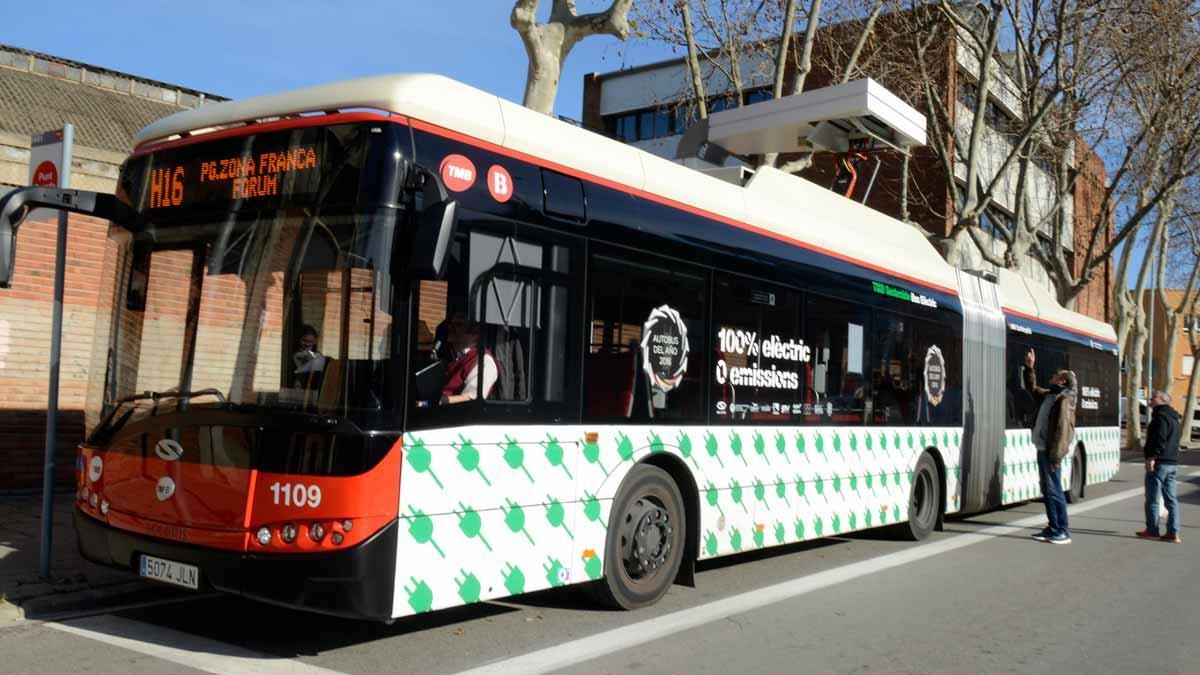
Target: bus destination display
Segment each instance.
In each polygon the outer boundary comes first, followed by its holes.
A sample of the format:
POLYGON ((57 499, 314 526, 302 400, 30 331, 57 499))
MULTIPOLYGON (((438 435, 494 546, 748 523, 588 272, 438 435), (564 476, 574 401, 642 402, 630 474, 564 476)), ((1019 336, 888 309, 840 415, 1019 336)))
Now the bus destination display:
POLYGON ((150 170, 147 208, 154 209, 179 207, 200 202, 229 201, 280 196, 282 188, 280 184, 292 174, 311 172, 319 166, 318 152, 314 146, 304 146, 278 151, 262 151, 246 155, 211 158, 191 158, 179 163, 170 163, 150 170))

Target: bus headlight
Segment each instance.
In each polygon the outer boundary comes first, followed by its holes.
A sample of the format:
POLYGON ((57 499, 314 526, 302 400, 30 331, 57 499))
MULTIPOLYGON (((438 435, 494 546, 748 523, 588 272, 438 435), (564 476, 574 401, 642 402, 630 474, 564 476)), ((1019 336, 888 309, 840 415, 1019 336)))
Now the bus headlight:
POLYGON ((281 540, 285 543, 291 544, 295 541, 297 533, 297 528, 295 524, 287 523, 281 527, 280 532, 281 540))
POLYGON ((97 507, 98 503, 98 493, 92 492, 89 499, 89 503, 93 508, 97 507))
POLYGON ((348 533, 352 530, 353 526, 353 521, 349 519, 345 519, 347 520, 342 521, 342 527, 343 531, 348 533))
POLYGON ((343 542, 343 538, 342 534, 338 532, 334 532, 331 536, 331 540, 334 545, 339 545, 343 542))
POLYGON ((107 515, 109 511, 110 506, 108 501, 103 499, 100 503, 100 510, 103 515, 107 515))
POLYGON ((318 522, 310 524, 309 528, 309 537, 315 542, 321 542, 326 534, 324 526, 321 523, 318 522))
POLYGON ((257 531, 256 536, 257 540, 260 545, 265 546, 269 545, 271 541, 271 531, 266 527, 262 527, 257 531))

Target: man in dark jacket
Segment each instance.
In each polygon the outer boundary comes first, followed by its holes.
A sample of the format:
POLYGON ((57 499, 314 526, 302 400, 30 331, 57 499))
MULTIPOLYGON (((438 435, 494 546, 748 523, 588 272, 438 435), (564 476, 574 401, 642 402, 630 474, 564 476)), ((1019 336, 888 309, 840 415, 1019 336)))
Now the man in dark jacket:
POLYGON ((1181 544, 1178 506, 1176 492, 1176 478, 1182 425, 1179 413, 1172 408, 1170 394, 1156 390, 1151 397, 1152 417, 1146 433, 1144 452, 1146 466, 1145 483, 1145 509, 1146 529, 1136 533, 1140 538, 1156 538, 1181 544), (1159 511, 1158 504, 1160 493, 1167 510, 1167 532, 1159 537, 1159 511))
POLYGON ((1070 452, 1074 437, 1076 379, 1073 372, 1065 369, 1057 371, 1052 378, 1048 389, 1037 386, 1034 371, 1034 356, 1031 350, 1026 357, 1026 366, 1023 370, 1024 387, 1037 403, 1036 414, 1032 431, 1033 441, 1037 451, 1040 484, 1048 520, 1048 526, 1032 537, 1038 540, 1056 544, 1067 544, 1071 542, 1066 500, 1062 485, 1061 463, 1070 452))

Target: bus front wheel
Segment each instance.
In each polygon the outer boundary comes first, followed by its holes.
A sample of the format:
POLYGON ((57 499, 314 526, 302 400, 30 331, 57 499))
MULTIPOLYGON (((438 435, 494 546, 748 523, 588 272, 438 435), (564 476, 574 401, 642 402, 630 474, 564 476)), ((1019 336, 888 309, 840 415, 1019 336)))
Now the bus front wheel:
POLYGON ((666 593, 678 573, 684 556, 687 527, 683 499, 677 485, 666 471, 648 464, 638 464, 630 470, 616 496, 610 513, 603 578, 597 584, 598 600, 613 608, 634 609, 654 604, 666 593))
POLYGON ((923 540, 934 530, 937 524, 941 505, 941 495, 942 483, 936 463, 930 453, 925 452, 920 457, 913 471, 908 506, 908 521, 897 526, 897 533, 904 539, 915 541, 923 540))

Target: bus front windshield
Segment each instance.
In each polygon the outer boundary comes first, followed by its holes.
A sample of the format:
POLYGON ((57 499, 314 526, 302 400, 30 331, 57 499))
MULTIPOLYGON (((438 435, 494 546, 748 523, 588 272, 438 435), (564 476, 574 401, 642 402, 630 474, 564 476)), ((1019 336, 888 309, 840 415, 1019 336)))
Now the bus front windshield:
POLYGON ((303 211, 283 210, 238 216, 223 248, 203 233, 226 230, 224 223, 199 224, 173 230, 184 245, 153 248, 145 262, 131 270, 130 300, 118 308, 106 396, 107 409, 122 407, 135 412, 121 423, 191 405, 222 404, 283 408, 335 416, 384 407, 386 364, 391 355, 392 320, 385 301, 390 292, 388 276, 374 266, 366 254, 372 243, 371 218, 364 215, 313 217, 303 211))
MULTIPOLYGON (((366 135, 326 129, 272 139, 276 155, 291 152, 304 161, 303 148, 312 147, 317 156, 337 156, 336 167, 321 167, 329 178, 316 181, 304 198, 291 195, 304 188, 294 176, 282 175, 283 193, 266 200, 241 199, 226 208, 173 209, 166 216, 146 208, 156 181, 154 159, 167 171, 214 170, 191 158, 151 158, 141 166, 126 167, 126 183, 152 225, 134 233, 121 262, 118 298, 114 309, 104 396, 104 416, 95 434, 102 439, 147 417, 193 408, 287 410, 355 420, 371 426, 392 406, 389 376, 393 348, 391 247, 398 216, 396 209, 364 204, 365 183, 380 181, 367 170, 372 152, 357 141, 366 135)), ((244 157, 262 156, 252 141, 239 140, 244 157)), ((184 181, 185 199, 193 184, 184 181)))

